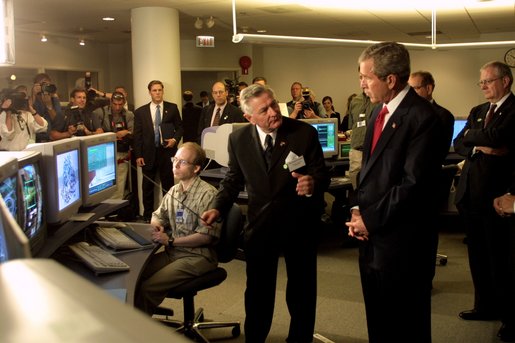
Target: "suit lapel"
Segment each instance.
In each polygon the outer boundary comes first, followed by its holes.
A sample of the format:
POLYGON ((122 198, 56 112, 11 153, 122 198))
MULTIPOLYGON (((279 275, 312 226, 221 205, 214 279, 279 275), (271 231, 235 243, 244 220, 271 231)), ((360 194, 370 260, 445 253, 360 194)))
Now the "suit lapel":
POLYGON ((285 133, 283 129, 281 131, 282 125, 281 128, 278 130, 273 151, 271 161, 270 170, 272 170, 275 166, 275 165, 281 161, 285 161, 286 157, 284 155, 287 150, 289 145, 288 141, 288 137, 285 133))
MULTIPOLYGON (((503 112, 507 107, 511 107, 513 101, 515 101, 515 97, 512 93, 504 102, 500 107, 500 108, 495 111, 493 117, 489 122, 487 126, 488 127, 496 126, 498 121, 503 119, 503 112)), ((488 105, 489 106, 485 106, 486 110, 483 117, 484 121, 489 110, 490 106, 488 105)))
POLYGON ((401 102, 386 124, 377 143, 372 155, 370 155, 370 150, 373 131, 373 126, 380 110, 381 106, 375 109, 370 121, 370 125, 367 129, 366 137, 366 141, 364 145, 364 160, 365 162, 360 173, 360 181, 364 179, 372 167, 382 154, 383 150, 387 147, 389 142, 395 133, 402 125, 402 119, 408 112, 411 102, 412 95, 410 91, 401 102))

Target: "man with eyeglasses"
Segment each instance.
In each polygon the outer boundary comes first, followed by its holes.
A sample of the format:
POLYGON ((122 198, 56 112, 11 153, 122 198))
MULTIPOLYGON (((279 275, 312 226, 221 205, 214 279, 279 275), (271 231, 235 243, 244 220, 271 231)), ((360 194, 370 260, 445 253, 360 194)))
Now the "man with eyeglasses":
POLYGON ((449 150, 452 139, 455 119, 451 112, 437 103, 433 98, 433 92, 435 88, 435 82, 432 74, 426 71, 418 71, 411 74, 408 83, 414 89, 418 95, 427 100, 432 104, 438 116, 443 123, 444 127, 442 134, 445 138, 445 144, 442 148, 443 159, 445 158, 449 150))
POLYGON ((116 133, 117 141, 117 188, 112 197, 114 199, 123 199, 125 191, 127 178, 129 171, 130 156, 129 152, 132 145, 132 134, 134 126, 134 115, 131 111, 125 110, 126 99, 123 93, 114 91, 110 97, 110 105, 96 109, 94 113, 102 124, 102 129, 106 132, 112 132, 116 133))
POLYGON ((469 261, 474 287, 474 306, 472 310, 464 311, 458 315, 465 320, 484 320, 501 319, 503 324, 498 334, 504 342, 515 342, 515 264, 512 253, 515 249, 515 235, 509 226, 514 218, 498 216, 492 204, 495 198, 502 196, 509 188, 514 170, 515 150, 515 97, 511 91, 513 76, 510 67, 501 62, 494 61, 486 64, 480 69, 480 80, 478 84, 488 102, 472 108, 464 128, 454 140, 455 151, 466 158, 456 193, 456 204, 466 226, 469 261))
POLYGON ((152 236, 154 241, 163 245, 164 249, 153 256, 142 275, 140 287, 136 295, 135 306, 151 316, 157 307, 163 300, 170 289, 217 267, 217 256, 213 249, 213 245, 220 236, 220 223, 215 223, 208 227, 200 218, 200 214, 210 207, 217 191, 213 186, 200 179, 199 174, 206 158, 204 150, 197 144, 192 142, 188 142, 183 144, 172 159, 174 177, 179 182, 172 187, 164 197, 158 209, 152 213, 151 225, 155 228, 152 236))
POLYGON ((212 96, 215 102, 203 108, 200 118, 197 133, 197 143, 201 144, 202 133, 205 128, 213 126, 217 126, 228 123, 242 122, 246 122, 242 111, 237 107, 227 102, 228 96, 228 92, 224 83, 222 82, 215 82, 212 87, 212 96))

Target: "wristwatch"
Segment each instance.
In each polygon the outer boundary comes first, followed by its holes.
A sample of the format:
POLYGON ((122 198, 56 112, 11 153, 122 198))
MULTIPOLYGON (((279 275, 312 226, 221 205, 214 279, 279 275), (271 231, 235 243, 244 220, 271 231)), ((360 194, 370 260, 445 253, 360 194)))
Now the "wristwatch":
POLYGON ((173 244, 175 239, 173 237, 169 237, 168 243, 168 247, 171 248, 173 247, 173 244))

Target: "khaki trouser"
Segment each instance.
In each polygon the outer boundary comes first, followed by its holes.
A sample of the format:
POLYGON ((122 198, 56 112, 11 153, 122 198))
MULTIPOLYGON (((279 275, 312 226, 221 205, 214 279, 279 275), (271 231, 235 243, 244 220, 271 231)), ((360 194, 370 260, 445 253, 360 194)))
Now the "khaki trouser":
POLYGON ((357 178, 358 174, 361 169, 362 160, 363 152, 359 150, 353 149, 351 149, 349 153, 349 161, 350 159, 349 167, 349 177, 350 177, 353 188, 354 189, 358 188, 357 187, 357 178))

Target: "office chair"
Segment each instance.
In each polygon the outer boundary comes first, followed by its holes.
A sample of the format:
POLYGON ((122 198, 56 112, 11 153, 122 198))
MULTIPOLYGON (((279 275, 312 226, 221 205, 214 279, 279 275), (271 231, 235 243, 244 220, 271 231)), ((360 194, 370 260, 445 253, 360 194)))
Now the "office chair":
MULTIPOLYGON (((165 318, 159 320, 166 325, 177 328, 177 331, 183 333, 188 337, 200 342, 209 343, 200 330, 224 327, 232 327, 232 336, 237 337, 241 334, 240 322, 236 321, 232 322, 204 322, 203 308, 198 308, 195 312, 194 297, 199 291, 216 286, 223 282, 227 276, 226 270, 219 266, 215 269, 191 280, 168 291, 167 298, 183 299, 184 321, 173 320, 168 317, 173 315, 173 310, 164 311, 161 309, 157 314, 166 314, 165 318)), ((222 225, 221 236, 216 248, 219 262, 224 263, 230 262, 235 257, 243 227, 243 220, 241 210, 238 205, 233 204, 222 225)))
MULTIPOLYGON (((440 203, 440 212, 447 212, 450 192, 455 177, 457 173, 459 168, 455 163, 450 165, 444 165, 441 170, 439 177, 438 190, 438 196, 437 198, 440 203)), ((446 265, 448 261, 448 257, 447 255, 436 253, 436 263, 442 266, 446 265)))

